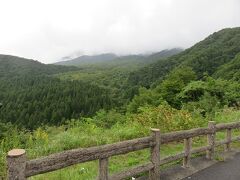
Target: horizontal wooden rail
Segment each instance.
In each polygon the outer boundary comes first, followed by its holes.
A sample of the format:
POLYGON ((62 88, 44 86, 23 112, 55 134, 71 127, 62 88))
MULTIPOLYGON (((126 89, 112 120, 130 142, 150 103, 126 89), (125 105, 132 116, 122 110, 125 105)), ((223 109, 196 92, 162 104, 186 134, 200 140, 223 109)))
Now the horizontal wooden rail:
POLYGON ((152 141, 152 137, 145 137, 143 138, 142 138, 111 144, 94 147, 79 149, 70 150, 59 153, 54 154, 49 156, 33 160, 31 160, 27 162, 26 171, 26 176, 29 177, 34 175, 48 172, 67 167, 75 164, 96 160, 102 158, 106 158, 111 156, 123 154, 134 151, 140 150, 146 148, 148 148, 154 144, 152 141))
POLYGON ((136 166, 138 167, 134 167, 132 168, 110 176, 109 179, 112 180, 120 180, 125 178, 134 177, 134 176, 139 174, 142 173, 147 172, 153 168, 154 167, 153 163, 147 163, 147 164, 136 166))
POLYGON ((199 153, 212 149, 211 148, 210 146, 204 146, 202 147, 196 148, 192 150, 191 151, 192 154, 199 153))
POLYGON ((240 137, 236 137, 232 138, 231 142, 238 141, 240 141, 240 137))
MULTIPOLYGON (((175 155, 168 156, 160 160, 160 164, 162 165, 165 164, 181 159, 185 157, 185 152, 180 152, 182 153, 179 153, 175 155)), ((195 154, 198 153, 203 152, 210 149, 210 146, 203 146, 205 147, 201 147, 193 149, 189 152, 191 152, 191 154, 195 154)))
POLYGON ((165 164, 178 160, 183 159, 183 167, 187 168, 191 166, 190 159, 192 154, 206 152, 206 157, 211 160, 214 156, 214 148, 225 144, 225 150, 227 151, 231 150, 230 143, 234 141, 239 141, 240 137, 236 137, 232 138, 232 129, 240 128, 240 122, 221 124, 216 125, 214 121, 210 121, 207 128, 197 128, 188 130, 166 133, 160 135, 160 131, 157 129, 151 129, 151 136, 131 140, 105 145, 93 147, 69 150, 32 160, 27 160, 25 150, 12 150, 7 154, 8 172, 8 179, 21 179, 23 180, 31 176, 57 170, 63 168, 76 164, 95 160, 99 160, 99 173, 98 180, 118 180, 135 176, 141 173, 149 172, 149 179, 154 180, 160 178, 159 166, 165 164), (145 149, 146 148, 150 148, 150 162, 143 165, 140 165, 118 173, 109 176, 108 170, 109 158, 116 155, 120 155, 139 150, 145 149), (184 141, 184 151, 177 154, 166 157, 162 159, 160 157, 160 145, 172 142, 184 141), (192 138, 207 135, 208 144, 209 145, 192 149, 192 138), (215 140, 216 132, 226 130, 226 136, 224 140, 217 141, 215 140))
POLYGON ((229 142, 226 140, 221 140, 223 141, 219 141, 215 142, 215 147, 217 147, 225 144, 229 142))
POLYGON ((171 142, 183 140, 188 138, 192 138, 197 136, 206 135, 212 133, 213 131, 207 128, 195 128, 195 129, 180 131, 175 132, 167 133, 161 135, 161 144, 166 144, 171 142))
POLYGON ((223 125, 223 123, 216 125, 216 131, 219 131, 229 129, 235 129, 240 128, 240 122, 234 122, 232 123, 224 123, 223 125))
POLYGON ((179 153, 175 155, 168 156, 160 160, 160 165, 166 164, 177 160, 181 159, 185 157, 185 153, 184 152, 180 152, 182 153, 179 153))

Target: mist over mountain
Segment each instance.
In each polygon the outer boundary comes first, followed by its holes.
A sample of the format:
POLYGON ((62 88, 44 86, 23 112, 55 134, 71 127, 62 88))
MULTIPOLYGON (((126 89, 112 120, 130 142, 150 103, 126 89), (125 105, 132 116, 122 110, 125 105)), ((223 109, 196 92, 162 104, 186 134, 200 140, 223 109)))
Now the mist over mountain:
MULTIPOLYGON (((202 78, 204 73, 211 75, 221 66, 233 60, 236 55, 240 52, 240 27, 234 28, 226 28, 212 34, 196 44, 182 52, 176 55, 170 57, 161 61, 158 61, 137 71, 131 73, 129 77, 129 82, 133 85, 137 85, 146 87, 150 87, 153 82, 157 82, 162 80, 168 73, 176 67, 181 66, 187 66, 192 67, 197 74, 199 78, 202 78)), ((221 76, 225 76, 222 73, 221 76)), ((229 63, 228 67, 231 65, 229 63)), ((227 67, 223 68, 226 69, 227 67)))
MULTIPOLYGON (((125 61, 129 60, 130 61, 133 59, 140 62, 143 61, 147 61, 151 62, 156 61, 162 58, 165 58, 179 53, 184 50, 180 48, 172 48, 174 49, 169 49, 163 50, 159 52, 152 53, 146 54, 126 55, 118 55, 111 53, 102 54, 96 55, 83 55, 73 59, 61 61, 54 63, 54 64, 70 66, 77 66, 94 64, 99 63, 104 63, 112 61, 125 61)), ((63 59, 71 57, 70 55, 69 57, 66 57, 63 59)))
POLYGON ((89 63, 98 63, 100 62, 113 60, 117 58, 118 56, 114 54, 110 53, 106 53, 108 54, 91 55, 93 56, 87 55, 83 55, 79 57, 72 59, 64 61, 61 61, 54 64, 64 65, 68 65, 66 66, 73 65, 77 66, 79 65, 89 63))

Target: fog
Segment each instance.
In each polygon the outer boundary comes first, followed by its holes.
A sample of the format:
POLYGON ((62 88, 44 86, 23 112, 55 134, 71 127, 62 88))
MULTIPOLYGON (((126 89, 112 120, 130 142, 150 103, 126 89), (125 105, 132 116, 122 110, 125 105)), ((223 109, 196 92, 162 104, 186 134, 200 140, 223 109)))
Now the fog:
POLYGON ((233 27, 240 26, 240 0, 20 0, 0 0, 0 54, 9 54, 38 60, 45 63, 49 63, 57 61, 66 56, 79 56, 85 54, 89 55, 112 52, 120 55, 129 54, 148 53, 162 50, 162 49, 178 47, 187 48, 214 32, 227 27, 233 27))

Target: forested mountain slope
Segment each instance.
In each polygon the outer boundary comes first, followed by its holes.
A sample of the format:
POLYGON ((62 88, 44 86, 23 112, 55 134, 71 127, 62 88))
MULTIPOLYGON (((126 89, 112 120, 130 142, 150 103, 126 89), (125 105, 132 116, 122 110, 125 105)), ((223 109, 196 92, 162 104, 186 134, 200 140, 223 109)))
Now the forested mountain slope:
POLYGON ((38 127, 41 125, 58 125, 62 123, 67 119, 76 118, 83 116, 89 116, 94 114, 98 110, 103 108, 108 109, 111 107, 111 101, 108 90, 87 83, 75 81, 61 81, 55 78, 39 76, 34 78, 25 76, 25 78, 15 78, 10 81, 1 81, 0 86, 0 99, 3 104, 3 107, 0 112, 0 118, 4 123, 10 122, 21 127, 25 127, 30 129, 38 127))
POLYGON ((48 75, 57 73, 70 71, 75 70, 78 68, 74 67, 59 66, 53 65, 49 65, 43 64, 37 61, 32 60, 18 57, 14 56, 6 55, 0 55, 0 78, 4 76, 5 77, 7 77, 23 75, 29 74, 34 75, 48 75))
MULTIPOLYGON (((145 104, 145 100, 153 102, 152 104, 158 104, 165 101, 175 108, 181 108, 185 99, 176 96, 192 81, 201 79, 205 72, 216 77, 231 79, 239 77, 238 72, 239 56, 235 55, 240 52, 240 28, 234 28, 230 29, 225 29, 211 35, 209 37, 190 48, 176 55, 170 56, 180 51, 175 49, 166 51, 140 58, 134 55, 131 56, 119 57, 114 60, 109 59, 105 62, 97 63, 93 65, 82 67, 81 68, 42 64, 36 61, 10 56, 0 55, 0 101, 4 105, 0 112, 0 121, 5 123, 9 122, 32 129, 43 125, 58 125, 72 118, 89 117, 95 114, 98 110, 103 109, 108 110, 114 108, 121 112, 126 112, 126 106, 138 92, 140 86, 150 87, 155 85, 158 87, 153 91, 144 91, 140 92, 140 98, 133 101, 133 112, 137 112, 139 105, 145 104), (162 79, 166 79, 163 83, 159 83, 162 79), (187 79, 186 81, 181 79, 183 77, 187 79), (186 67, 181 69, 175 67, 186 67), (146 65, 146 67, 138 69, 146 65)), ((238 86, 236 85, 233 96, 225 101, 236 99, 238 86)), ((223 84, 222 80, 216 83, 223 84)), ((205 93, 201 92, 199 98, 205 93)))
POLYGON ((141 69, 130 74, 130 76, 128 80, 129 84, 134 85, 138 85, 148 87, 155 81, 160 80, 170 71, 175 67, 181 65, 189 66, 193 68, 193 69, 197 74, 198 78, 201 78, 205 72, 211 75, 216 71, 218 67, 224 64, 230 62, 234 58, 236 54, 240 52, 240 27, 236 28, 232 28, 224 29, 218 32, 214 33, 202 41, 198 43, 192 47, 186 50, 181 53, 166 59, 157 62, 141 69))
MULTIPOLYGON (((107 60, 101 59, 100 61, 100 57, 104 57, 106 55, 102 55, 97 56, 98 58, 98 62, 94 63, 95 61, 90 59, 91 56, 88 57, 89 63, 80 63, 83 61, 79 61, 79 65, 78 65, 81 69, 77 71, 56 74, 58 75, 55 76, 63 80, 80 80, 89 83, 93 84, 97 84, 98 86, 103 87, 109 89, 111 96, 118 107, 124 105, 134 96, 137 91, 136 89, 132 90, 132 87, 128 86, 127 81, 130 73, 139 69, 147 65, 166 58, 170 56, 178 53, 182 51, 182 49, 173 48, 175 49, 170 49, 161 51, 156 53, 145 55, 135 55, 119 56, 112 60, 106 59, 107 60)), ((92 58, 96 58, 96 56, 92 56, 92 58)), ((67 63, 68 61, 64 62, 67 63)))
POLYGON ((10 122, 16 125, 30 129, 38 127, 42 125, 59 125, 67 119, 93 115, 96 111, 103 108, 110 109, 113 103, 109 95, 109 90, 92 84, 80 81, 64 81, 52 76, 53 74, 78 69, 75 67, 70 67, 51 65, 46 65, 33 60, 29 60, 12 56, 8 56, 0 55, 0 101, 3 105, 3 106, 0 112, 0 122, 6 123, 10 122))
MULTIPOLYGON (((108 57, 108 66, 103 65, 82 69, 75 67, 43 64, 37 61, 6 55, 0 55, 0 102, 4 105, 0 112, 0 121, 5 123, 10 122, 20 127, 24 127, 31 129, 44 125, 58 125, 69 119, 82 117, 83 116, 90 116, 100 109, 110 109, 114 107, 123 105, 128 100, 123 98, 124 90, 122 87, 123 82, 128 76, 129 70, 133 70, 136 66, 133 62, 139 61, 138 56, 130 56, 126 57, 120 61, 111 61, 110 59, 112 55, 104 55, 104 57, 108 57), (86 74, 85 78, 63 78, 58 78, 60 74, 75 74, 82 73, 82 70, 86 74), (100 72, 101 75, 95 73, 92 80, 88 80, 89 68, 91 72, 100 72), (109 69, 107 73, 105 69, 109 69), (109 67, 116 67, 113 69, 109 67)), ((168 52, 164 51, 162 56, 167 56, 177 51, 176 50, 168 52)), ((153 56, 153 60, 162 55, 160 54, 153 56)))
POLYGON ((220 66, 214 74, 213 76, 217 78, 221 78, 230 80, 230 79, 238 81, 240 81, 240 53, 238 53, 233 60, 232 59, 229 63, 223 64, 225 65, 220 66))

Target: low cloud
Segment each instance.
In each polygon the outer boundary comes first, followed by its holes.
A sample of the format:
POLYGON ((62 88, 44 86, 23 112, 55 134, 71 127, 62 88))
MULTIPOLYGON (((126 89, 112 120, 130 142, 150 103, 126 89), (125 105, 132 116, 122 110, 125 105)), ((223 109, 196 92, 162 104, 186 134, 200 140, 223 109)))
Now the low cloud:
POLYGON ((165 0, 87 0, 43 0, 39 1, 25 0, 0 0, 1 9, 0 14, 0 54, 10 54, 39 60, 45 63, 50 63, 72 54, 95 54, 111 52, 118 54, 131 54, 158 51, 163 49, 177 47, 188 48, 208 35, 223 28, 240 26, 240 0, 234 0, 165 0))

